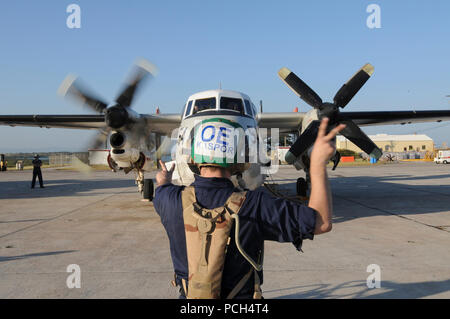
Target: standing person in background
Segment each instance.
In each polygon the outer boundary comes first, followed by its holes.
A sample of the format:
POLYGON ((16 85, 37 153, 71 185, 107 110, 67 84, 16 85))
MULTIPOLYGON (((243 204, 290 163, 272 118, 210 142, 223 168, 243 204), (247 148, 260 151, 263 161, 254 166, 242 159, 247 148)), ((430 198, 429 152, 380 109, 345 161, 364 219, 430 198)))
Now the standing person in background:
POLYGON ((5 158, 5 155, 4 154, 0 154, 0 171, 6 171, 7 169, 7 162, 5 158))
POLYGON ((37 153, 34 157, 34 160, 32 161, 33 167, 33 177, 32 181, 31 188, 34 188, 35 187, 36 177, 38 177, 39 178, 40 188, 44 188, 43 183, 42 174, 41 170, 42 162, 39 158, 39 156, 37 153))

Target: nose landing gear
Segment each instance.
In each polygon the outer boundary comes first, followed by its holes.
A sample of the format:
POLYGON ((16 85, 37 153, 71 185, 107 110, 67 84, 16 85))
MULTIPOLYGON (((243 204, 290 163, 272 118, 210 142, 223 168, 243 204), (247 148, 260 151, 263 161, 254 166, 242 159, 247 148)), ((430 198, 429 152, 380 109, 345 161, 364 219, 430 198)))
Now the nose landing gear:
POLYGON ((153 180, 151 179, 146 179, 144 180, 143 191, 143 199, 145 200, 152 201, 153 199, 154 187, 153 180))

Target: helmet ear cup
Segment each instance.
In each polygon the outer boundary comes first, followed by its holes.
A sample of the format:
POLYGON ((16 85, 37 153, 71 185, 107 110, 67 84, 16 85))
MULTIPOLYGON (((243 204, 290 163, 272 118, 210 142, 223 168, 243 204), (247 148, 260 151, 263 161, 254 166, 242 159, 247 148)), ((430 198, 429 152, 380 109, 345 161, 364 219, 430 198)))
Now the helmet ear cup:
POLYGON ((200 169, 198 165, 194 163, 188 163, 188 166, 193 173, 199 175, 200 173, 200 169))

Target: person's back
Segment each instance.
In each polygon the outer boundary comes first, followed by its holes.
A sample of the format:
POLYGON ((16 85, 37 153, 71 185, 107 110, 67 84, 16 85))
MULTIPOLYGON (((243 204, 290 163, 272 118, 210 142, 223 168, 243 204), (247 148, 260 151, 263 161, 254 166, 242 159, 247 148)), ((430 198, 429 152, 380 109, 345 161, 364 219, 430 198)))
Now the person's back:
MULTIPOLYGON (((229 297, 230 292, 234 290, 232 295, 236 298, 250 298, 260 296, 258 283, 262 284, 262 271, 258 271, 258 276, 250 276, 253 268, 258 268, 256 264, 262 264, 264 240, 270 240, 282 242, 292 242, 300 251, 303 239, 313 239, 314 234, 322 234, 331 230, 331 195, 329 191, 326 169, 326 163, 331 157, 335 150, 332 140, 344 126, 339 126, 326 135, 326 119, 321 125, 311 158, 311 196, 308 206, 300 205, 290 201, 274 197, 262 190, 246 192, 245 199, 240 207, 237 220, 230 232, 230 243, 226 251, 222 280, 221 298, 229 297), (233 233, 239 221, 238 237, 233 233), (242 288, 238 286, 241 282, 245 283, 242 288), (236 240, 241 242, 238 246, 236 240)), ((188 261, 188 250, 193 249, 199 250, 199 247, 190 247, 186 243, 186 232, 190 231, 185 225, 183 218, 182 192, 184 192, 185 186, 176 186, 171 183, 171 177, 174 167, 169 172, 161 161, 162 171, 158 172, 156 179, 159 186, 156 190, 154 201, 154 208, 160 216, 169 238, 171 254, 176 277, 175 282, 180 288, 181 297, 185 296, 186 289, 189 293, 189 276, 192 272, 191 265, 188 261)), ((201 176, 196 175, 194 184, 196 203, 207 210, 223 206, 233 192, 237 191, 230 180, 231 170, 211 166, 207 164, 200 164, 199 168, 201 176)))
MULTIPOLYGON (((281 242, 293 242, 299 250, 303 239, 312 239, 315 225, 315 213, 313 209, 273 197, 263 190, 248 191, 244 202, 239 212, 239 238, 243 251, 257 262, 262 264, 264 240, 275 240, 281 242)), ((187 254, 181 195, 184 187, 171 184, 166 184, 157 188, 154 201, 155 209, 161 217, 162 222, 168 234, 175 272, 179 278, 188 281, 187 254)), ((196 175, 194 184, 197 203, 207 209, 211 209, 223 206, 232 193, 238 191, 228 178, 209 178, 196 175)), ((235 224, 231 231, 231 241, 227 251, 223 273, 221 298, 225 298, 244 276, 252 269, 252 265, 239 252, 235 242, 235 224)), ((235 298, 252 298, 254 293, 254 278, 252 275, 235 298)), ((262 285, 262 271, 259 271, 259 277, 262 285)))

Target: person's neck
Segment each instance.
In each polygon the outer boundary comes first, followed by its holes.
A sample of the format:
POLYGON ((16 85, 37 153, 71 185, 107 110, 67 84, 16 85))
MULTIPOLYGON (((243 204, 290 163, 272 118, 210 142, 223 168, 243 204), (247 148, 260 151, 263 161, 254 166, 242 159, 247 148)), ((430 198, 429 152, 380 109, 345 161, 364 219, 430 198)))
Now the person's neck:
POLYGON ((200 176, 208 178, 230 178, 229 174, 224 174, 222 171, 218 170, 213 170, 215 171, 209 170, 202 170, 200 176))

